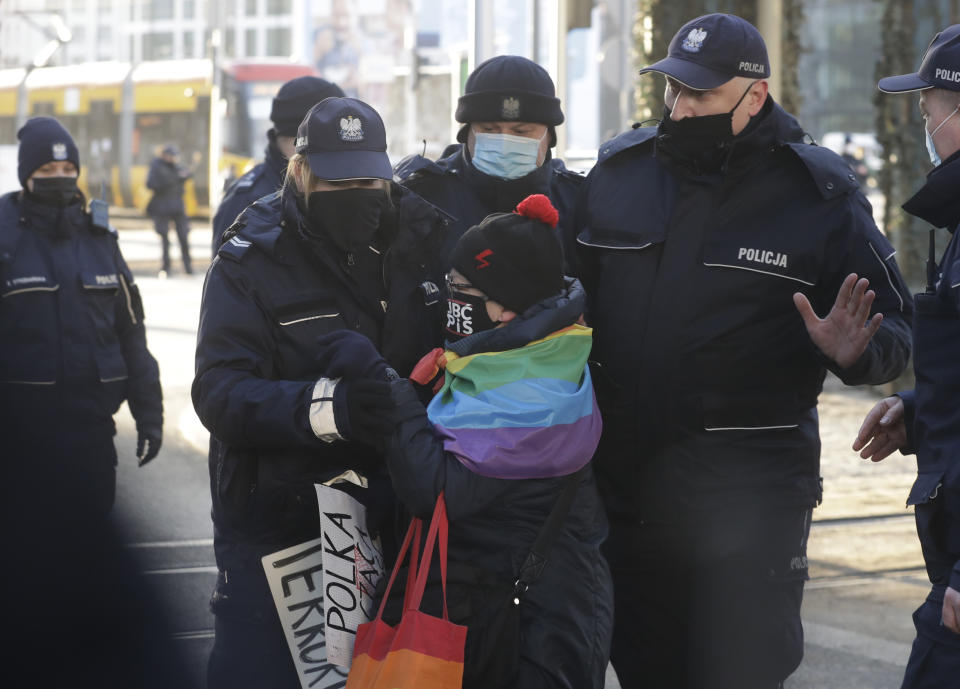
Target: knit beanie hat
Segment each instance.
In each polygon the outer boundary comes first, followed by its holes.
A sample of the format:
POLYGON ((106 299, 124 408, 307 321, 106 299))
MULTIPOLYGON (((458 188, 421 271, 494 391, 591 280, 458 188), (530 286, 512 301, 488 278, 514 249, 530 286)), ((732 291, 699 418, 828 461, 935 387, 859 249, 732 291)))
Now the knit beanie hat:
POLYGON ((26 188, 27 181, 33 172, 43 165, 51 161, 70 161, 80 170, 79 154, 78 149, 70 133, 55 118, 43 116, 30 118, 16 134, 20 142, 18 153, 18 177, 22 187, 26 188))
POLYGON ((270 118, 278 135, 296 137, 299 125, 307 113, 313 106, 329 97, 344 97, 344 92, 337 85, 320 78, 312 76, 303 76, 291 80, 282 85, 272 102, 270 118))
MULTIPOLYGON (((518 121, 540 123, 552 128, 564 121, 560 100, 556 98, 554 84, 546 70, 536 63, 522 56, 502 55, 487 60, 477 66, 467 79, 464 89, 464 95, 459 98, 455 118, 460 123, 507 121, 518 121)), ((457 139, 465 143, 468 126, 460 129, 457 139)))
POLYGON ((564 283, 562 250, 554 231, 559 219, 558 213, 545 195, 537 194, 526 198, 517 207, 515 212, 491 214, 478 225, 470 228, 459 240, 452 252, 451 263, 473 286, 482 291, 490 298, 519 314, 538 302, 562 291, 564 283))

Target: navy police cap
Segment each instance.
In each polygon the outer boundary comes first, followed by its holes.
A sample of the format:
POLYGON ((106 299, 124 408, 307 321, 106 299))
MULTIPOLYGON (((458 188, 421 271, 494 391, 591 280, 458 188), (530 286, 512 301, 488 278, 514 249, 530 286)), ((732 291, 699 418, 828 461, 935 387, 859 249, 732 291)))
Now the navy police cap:
POLYGON ((887 77, 880 80, 877 85, 882 92, 894 93, 939 88, 960 92, 960 23, 949 27, 938 33, 932 40, 924 54, 919 70, 915 73, 887 77))
POLYGON ((669 44, 667 57, 641 70, 640 74, 658 72, 666 75, 693 89, 704 90, 715 88, 737 76, 758 79, 768 78, 771 72, 765 43, 759 31, 749 22, 733 14, 715 13, 699 17, 685 24, 673 38, 669 44))
POLYGON ((296 153, 306 155, 312 173, 324 180, 338 180, 368 178, 392 179, 392 170, 387 151, 386 133, 383 122, 377 111, 363 101, 347 97, 329 97, 313 106, 307 113, 299 126, 295 143, 296 153))

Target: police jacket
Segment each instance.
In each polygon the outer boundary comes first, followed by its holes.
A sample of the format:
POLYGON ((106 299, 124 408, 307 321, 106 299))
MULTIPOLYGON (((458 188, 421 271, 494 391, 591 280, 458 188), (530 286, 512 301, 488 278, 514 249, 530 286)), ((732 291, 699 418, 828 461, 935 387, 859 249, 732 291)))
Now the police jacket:
POLYGON ((213 255, 215 256, 222 242, 223 234, 245 208, 261 197, 271 194, 279 189, 283 182, 287 160, 272 141, 266 148, 265 159, 234 182, 222 199, 212 222, 213 255))
POLYGON ((19 191, 0 196, 0 413, 5 429, 3 445, 9 451, 12 436, 28 439, 37 456, 42 456, 41 448, 64 458, 85 459, 88 448, 109 463, 115 463, 113 415, 126 398, 138 428, 162 428, 162 397, 157 363, 146 347, 141 296, 110 229, 94 225, 82 202, 59 208, 37 203, 19 191))
POLYGON ((443 249, 443 258, 447 259, 460 236, 493 212, 512 212, 517 204, 529 195, 538 193, 547 195, 560 214, 560 229, 566 228, 572 220, 577 191, 583 179, 580 174, 568 170, 561 159, 548 158, 544 164, 526 176, 515 180, 504 180, 481 173, 471 163, 465 145, 452 145, 445 150, 446 155, 435 162, 418 155, 405 158, 394 168, 394 179, 453 216, 454 220, 443 249))
POLYGON ((209 460, 218 563, 224 568, 245 560, 259 566, 253 558, 311 538, 320 532, 314 483, 328 480, 349 469, 361 470, 370 478, 371 489, 356 496, 363 501, 388 485, 384 466, 373 448, 361 442, 321 440, 313 428, 311 412, 324 396, 318 389, 325 376, 316 363, 318 336, 350 327, 373 340, 390 365, 405 376, 423 353, 440 343, 440 308, 436 290, 441 275, 437 258, 447 218, 414 194, 393 184, 392 196, 396 211, 396 236, 382 251, 383 269, 361 274, 365 263, 352 254, 345 255, 301 233, 302 216, 293 195, 278 192, 254 203, 241 214, 207 273, 202 300, 192 397, 198 416, 212 434, 209 460))
POLYGON ((956 229, 960 219, 960 153, 956 153, 931 172, 924 187, 903 206, 906 211, 938 227, 948 227, 953 234, 927 291, 916 295, 913 327, 915 390, 900 393, 904 401, 910 451, 917 453, 918 476, 909 496, 908 504, 916 506, 918 532, 931 581, 940 587, 947 585, 960 591, 960 408, 956 394, 960 387, 960 359, 957 355, 957 344, 960 340, 960 249, 956 229))
MULTIPOLYGON (((415 515, 428 518, 440 492, 444 490, 450 523, 448 556, 450 563, 467 563, 512 583, 565 485, 566 478, 495 478, 477 473, 445 448, 448 432, 435 430, 408 381, 392 383, 399 422, 386 455, 397 495, 415 515)), ((571 508, 553 543, 540 578, 532 584, 520 603, 521 663, 519 675, 509 687, 570 687, 602 689, 612 633, 612 581, 599 547, 607 535, 607 523, 594 475, 588 466, 573 479, 580 481, 571 508)), ((460 355, 506 351, 515 361, 524 354, 517 348, 573 324, 582 312, 584 297, 580 284, 573 280, 566 294, 518 317, 500 329, 482 332, 454 344, 453 348, 460 355)), ((501 418, 516 413, 517 405, 536 405, 529 399, 509 399, 519 388, 504 385, 497 396, 484 399, 484 407, 502 402, 501 418)), ((551 467, 561 466, 582 448, 569 437, 566 443, 559 441, 548 461, 551 467)), ((512 460, 534 474, 536 462, 547 459, 536 455, 545 448, 530 444, 525 457, 514 451, 512 460)), ((523 443, 513 444, 515 437, 504 437, 502 446, 517 452, 523 443)), ((490 428, 488 443, 497 445, 497 429, 490 428)), ((557 429, 574 426, 554 419, 557 429)), ((469 445, 475 446, 481 439, 478 435, 469 445)))
POLYGON ((146 209, 148 215, 155 216, 172 216, 184 214, 185 210, 183 201, 184 183, 190 175, 186 173, 176 164, 157 157, 152 160, 148 173, 146 184, 147 188, 153 191, 153 195, 146 209))
POLYGON ((659 148, 656 128, 634 129, 602 145, 597 163, 585 181, 578 208, 576 242, 582 278, 588 297, 588 321, 595 329, 596 384, 605 426, 596 462, 610 510, 672 520, 702 509, 721 509, 746 497, 783 504, 813 505, 819 496, 819 443, 816 404, 827 367, 848 384, 882 383, 898 376, 908 361, 910 304, 889 243, 875 226, 867 203, 845 163, 829 150, 802 142, 803 133, 795 119, 770 100, 748 129, 736 138, 719 173, 698 174, 659 148), (843 279, 851 272, 867 278, 877 295, 871 310, 884 313, 884 321, 858 362, 842 371, 815 348, 791 297, 798 290, 807 296, 821 318, 831 309, 843 279))

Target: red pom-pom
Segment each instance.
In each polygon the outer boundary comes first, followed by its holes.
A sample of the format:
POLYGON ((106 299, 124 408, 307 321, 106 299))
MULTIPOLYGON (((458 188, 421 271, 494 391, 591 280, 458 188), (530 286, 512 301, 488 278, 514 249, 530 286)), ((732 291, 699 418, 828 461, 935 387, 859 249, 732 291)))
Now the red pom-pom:
POLYGON ((534 194, 529 196, 519 203, 515 212, 519 214, 542 222, 553 228, 557 226, 559 219, 559 214, 546 195, 540 194, 534 194))

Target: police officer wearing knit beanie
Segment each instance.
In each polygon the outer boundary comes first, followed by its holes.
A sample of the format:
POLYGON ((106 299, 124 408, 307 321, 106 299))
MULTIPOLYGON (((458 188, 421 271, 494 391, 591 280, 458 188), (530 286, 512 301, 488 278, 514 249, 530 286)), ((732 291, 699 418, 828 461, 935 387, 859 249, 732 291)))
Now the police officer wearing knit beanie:
POLYGON ((270 118, 274 126, 267 132, 268 144, 265 150, 264 160, 238 179, 227 191, 220 203, 212 224, 212 250, 215 257, 222 240, 222 235, 239 214, 252 202, 277 190, 282 184, 288 160, 295 152, 295 141, 298 127, 306 114, 315 104, 329 97, 344 97, 344 92, 335 84, 316 76, 302 76, 288 81, 281 86, 272 102, 270 118))
MULTIPOLYGON (((0 196, 0 417, 4 420, 3 452, 5 465, 10 471, 7 483, 28 494, 36 490, 37 509, 53 508, 80 520, 103 518, 114 504, 116 454, 113 415, 125 398, 135 418, 138 437, 136 451, 141 466, 157 456, 162 438, 162 397, 157 364, 146 347, 141 298, 110 227, 103 202, 94 201, 88 213, 77 183, 80 167, 78 148, 69 132, 53 117, 35 117, 19 129, 18 176, 23 189, 0 196)), ((134 454, 131 446, 123 454, 134 454)))
POLYGON ((455 112, 455 119, 462 124, 457 136, 459 144, 447 148, 444 156, 433 162, 421 156, 410 156, 399 163, 394 172, 398 180, 456 218, 445 241, 444 254, 448 256, 461 235, 491 213, 509 212, 524 198, 537 193, 546 195, 560 212, 560 226, 572 219, 572 208, 582 177, 566 169, 561 160, 552 157, 551 150, 556 143, 556 127, 563 123, 564 115, 550 75, 538 64, 522 56, 502 55, 483 62, 469 75, 455 112))

